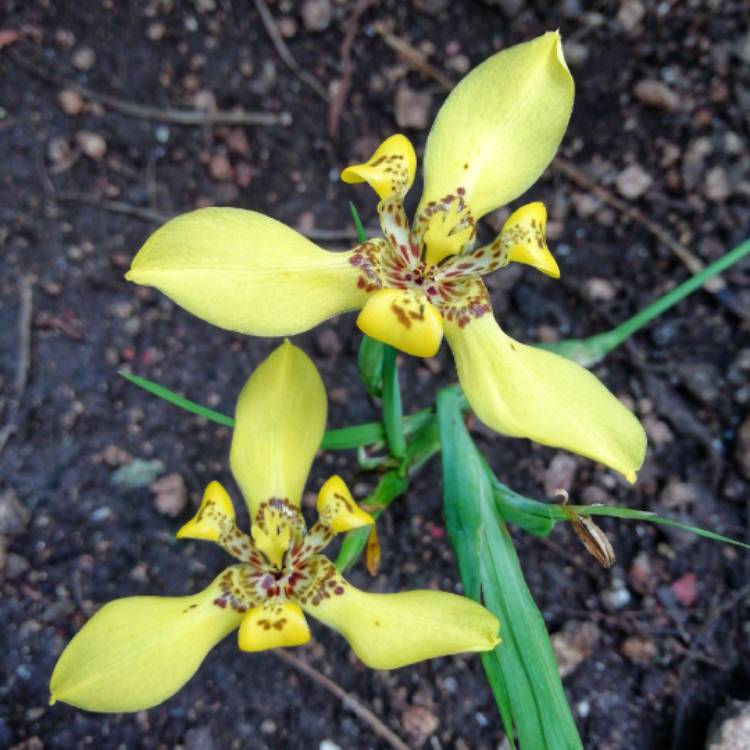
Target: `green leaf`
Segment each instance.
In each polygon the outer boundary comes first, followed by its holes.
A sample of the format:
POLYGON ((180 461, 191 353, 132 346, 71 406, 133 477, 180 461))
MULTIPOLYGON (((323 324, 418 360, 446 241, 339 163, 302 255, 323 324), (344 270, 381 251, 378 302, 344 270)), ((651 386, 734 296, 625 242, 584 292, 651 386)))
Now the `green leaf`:
POLYGON ((384 426, 391 454, 397 458, 404 458, 406 445, 403 427, 403 416, 401 395, 397 362, 397 351, 392 347, 386 345, 384 349, 383 362, 382 409, 384 426))
POLYGON ((360 343, 358 359, 358 367, 360 378, 369 394, 375 397, 380 397, 382 393, 383 361, 385 347, 384 343, 363 335, 360 343))
MULTIPOLYGON (((382 422, 373 422, 349 427, 327 430, 320 447, 326 450, 337 450, 352 449, 360 446, 386 442, 386 432, 382 422)), ((234 427, 234 420, 228 415, 215 411, 183 397, 161 385, 142 377, 123 371, 117 373, 130 382, 182 409, 227 427, 234 427)), ((404 418, 402 429, 405 436, 415 433, 434 418, 432 409, 427 408, 404 418)))
MULTIPOLYGON (((500 513, 510 522, 518 525, 531 533, 544 536, 560 521, 567 521, 568 517, 560 504, 542 502, 519 495, 492 475, 491 480, 500 513), (539 533, 546 528, 547 533, 539 533)), ((703 528, 662 517, 652 512, 616 506, 596 505, 568 505, 566 509, 580 516, 605 516, 640 521, 677 528, 712 540, 750 549, 749 544, 703 528)))
POLYGON ((367 238, 366 232, 357 209, 353 202, 349 202, 350 210, 359 242, 365 242, 367 238))
POLYGON ((494 650, 483 655, 483 663, 509 738, 513 738, 513 726, 523 750, 575 750, 583 748, 565 696, 551 644, 543 619, 527 587, 511 540, 495 499, 493 486, 482 459, 463 422, 459 391, 449 387, 438 393, 438 412, 442 449, 446 522, 466 593, 484 604, 500 618, 502 643, 494 650))
POLYGON ((189 400, 150 380, 118 369, 118 374, 130 382, 159 397, 185 410, 222 425, 230 427, 234 427, 234 420, 230 417, 189 400))

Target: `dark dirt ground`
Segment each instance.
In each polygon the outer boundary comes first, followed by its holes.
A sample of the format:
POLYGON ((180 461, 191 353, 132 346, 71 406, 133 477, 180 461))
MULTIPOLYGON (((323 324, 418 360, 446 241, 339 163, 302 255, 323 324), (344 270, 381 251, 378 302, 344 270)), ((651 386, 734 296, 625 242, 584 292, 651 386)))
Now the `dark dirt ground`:
MULTIPOLYGON (((0 12, 0 243, 5 271, 0 279, 0 398, 3 422, 17 426, 0 456, 2 617, 0 746, 20 748, 363 748, 388 746, 331 695, 271 655, 242 655, 230 637, 214 651, 182 693, 153 710, 136 715, 99 716, 48 703, 48 676, 61 649, 95 608, 114 597, 137 594, 187 594, 205 585, 227 561, 218 549, 172 538, 210 479, 228 482, 229 432, 155 400, 116 376, 125 367, 226 412, 251 370, 277 342, 239 337, 204 325, 153 291, 126 284, 123 269, 155 224, 102 208, 113 201, 169 215, 208 203, 251 207, 306 229, 351 229, 346 201, 356 199, 368 224, 373 224, 375 200, 368 190, 338 184, 337 170, 368 155, 379 140, 400 127, 422 148, 429 123, 443 98, 438 82, 404 63, 375 29, 381 21, 453 81, 494 50, 560 26, 577 86, 576 109, 560 154, 626 204, 635 207, 706 262, 748 235, 750 66, 747 6, 743 1, 451 2, 440 0, 377 3, 363 15, 354 44, 352 87, 336 139, 328 136, 328 103, 285 68, 250 1, 52 2, 3 0, 0 12), (156 107, 243 109, 291 113, 291 127, 180 126, 129 115, 28 70, 23 63, 105 94, 156 107), (136 459, 162 461, 158 475, 178 474, 187 486, 190 506, 166 516, 147 485, 132 490, 113 484, 114 471, 136 459), (16 410, 22 277, 33 285, 28 376, 16 410)), ((619 558, 610 572, 596 568, 567 528, 559 528, 546 542, 517 534, 519 552, 530 587, 573 671, 564 680, 586 747, 613 750, 704 747, 710 723, 732 700, 750 700, 747 553, 647 524, 605 521, 619 558)), ((750 325, 750 270, 746 262, 727 273, 723 296, 700 291, 611 356, 596 372, 618 395, 631 401, 650 434, 648 460, 634 489, 588 462, 478 430, 480 444, 505 482, 537 498, 562 485, 587 502, 607 501, 653 510, 745 539, 748 535, 750 325)), ((608 327, 688 276, 683 262, 644 227, 552 167, 529 194, 550 206, 550 243, 563 269, 560 284, 520 269, 492 276, 494 309, 508 331, 525 341, 587 335, 608 327)), ((504 737, 477 658, 446 658, 385 674, 364 670, 338 635, 317 626, 314 642, 297 653, 360 699, 415 748, 497 748, 504 737)), ((457 574, 442 524, 438 465, 433 463, 381 526, 384 560, 375 581, 358 567, 352 581, 379 591, 430 585, 455 590, 457 574)), ((342 76, 340 49, 353 3, 302 3, 269 2, 294 58, 327 92, 342 76)), ((356 381, 354 316, 344 316, 296 340, 315 358, 331 391, 330 426, 374 419, 378 411, 356 381)), ((408 407, 424 404, 455 374, 445 346, 436 360, 404 362, 408 407)), ((336 466, 361 494, 374 484, 351 455, 326 455, 316 463, 312 487, 336 466)))

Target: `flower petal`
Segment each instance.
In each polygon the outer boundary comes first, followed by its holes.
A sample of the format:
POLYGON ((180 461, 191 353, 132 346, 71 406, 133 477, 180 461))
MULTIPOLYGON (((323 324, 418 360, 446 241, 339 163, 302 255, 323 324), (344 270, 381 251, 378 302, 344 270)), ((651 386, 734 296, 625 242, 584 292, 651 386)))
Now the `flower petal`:
POLYGON ((350 262, 351 252, 327 252, 282 223, 258 213, 234 208, 204 208, 177 217, 156 231, 138 252, 126 277, 130 281, 158 288, 178 304, 199 317, 222 328, 249 334, 267 336, 290 335, 307 330, 334 315, 361 307, 367 295, 356 286, 359 272, 350 262))
POLYGON ((308 642, 311 636, 304 614, 299 606, 293 602, 270 600, 253 608, 246 613, 241 623, 238 634, 239 648, 244 651, 254 652, 281 647, 289 647, 302 645, 308 642))
POLYGON ((367 162, 347 167, 341 173, 342 181, 349 184, 367 182, 383 201, 392 197, 401 198, 407 193, 413 183, 416 171, 416 154, 410 141, 403 134, 395 134, 383 141, 367 162))
POLYGON ((174 694, 192 677, 211 648, 240 624, 243 615, 232 606, 227 606, 223 584, 241 565, 228 569, 200 594, 184 597, 131 597, 112 601, 100 609, 72 639, 57 662, 50 682, 51 704, 58 700, 90 711, 103 712, 128 712, 141 710, 157 705, 174 694))
POLYGON ((470 321, 464 328, 452 323, 446 323, 446 335, 455 357, 460 382, 471 406, 482 421, 494 430, 515 437, 524 437, 546 445, 563 448, 609 465, 633 483, 644 458, 646 443, 645 432, 636 417, 592 374, 578 365, 555 354, 519 343, 504 334, 491 314, 470 321))
POLYGON ((370 297, 357 318, 357 325, 366 335, 390 345, 410 355, 421 357, 430 357, 435 355, 439 349, 443 334, 442 316, 435 306, 430 303, 425 294, 411 289, 388 289, 377 290, 370 297))
POLYGON ((353 498, 344 480, 339 475, 333 475, 324 483, 319 492, 317 500, 317 509, 322 523, 329 527, 334 534, 338 534, 375 523, 373 517, 359 506, 353 498))
POLYGON ((431 201, 439 201, 463 188, 464 197, 476 219, 518 197, 536 181, 554 156, 567 126, 573 104, 574 84, 564 60, 559 32, 549 32, 528 42, 510 47, 487 59, 468 74, 453 90, 439 112, 428 137, 424 160, 424 189, 418 213, 431 201))
POLYGON ((277 348, 252 374, 243 388, 237 403, 230 458, 232 472, 244 495, 253 524, 262 502, 275 498, 283 500, 298 508, 311 463, 320 445, 325 428, 327 405, 325 390, 319 374, 313 363, 302 350, 287 341, 277 348))
POLYGON ((319 592, 301 603, 305 611, 342 634, 360 659, 368 666, 378 669, 392 669, 435 657, 464 652, 474 652, 490 650, 498 644, 499 623, 496 617, 485 608, 470 599, 445 592, 420 590, 389 594, 373 594, 362 591, 348 584, 335 570, 332 564, 326 560, 329 569, 319 592))

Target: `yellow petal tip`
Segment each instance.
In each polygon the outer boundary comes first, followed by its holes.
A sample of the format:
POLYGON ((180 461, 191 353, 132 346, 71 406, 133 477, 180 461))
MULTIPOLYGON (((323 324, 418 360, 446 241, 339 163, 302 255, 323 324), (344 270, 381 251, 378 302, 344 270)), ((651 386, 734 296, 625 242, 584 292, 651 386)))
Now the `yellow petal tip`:
POLYGON ((544 274, 553 278, 560 278, 559 266, 546 244, 546 234, 547 213, 544 204, 540 202, 533 202, 524 205, 512 213, 504 225, 500 237, 501 242, 508 247, 508 260, 532 266, 544 274))
POLYGON ((383 201, 393 195, 403 196, 412 185, 416 170, 416 154, 410 141, 403 134, 396 134, 386 139, 376 150, 367 162, 346 167, 340 174, 341 180, 348 184, 367 182, 383 201))
POLYGON ((374 518, 356 503, 343 479, 339 475, 334 475, 325 482, 319 492, 317 502, 317 509, 322 522, 328 526, 334 533, 342 533, 357 528, 374 524, 374 518))
POLYGON ((443 335, 443 321, 442 316, 435 306, 431 304, 424 294, 408 289, 382 289, 372 294, 359 314, 357 320, 358 327, 369 336, 392 346, 410 355, 425 358, 435 356, 439 350, 443 335))
POLYGON ((202 501, 195 516, 178 530, 176 534, 176 539, 193 539, 217 542, 222 532, 234 522, 235 514, 231 499, 224 487, 218 482, 212 481, 205 489, 202 501))
POLYGON ((278 602, 270 601, 263 605, 254 607, 245 614, 239 627, 238 638, 239 649, 248 652, 256 652, 273 648, 298 646, 306 643, 312 638, 304 614, 299 606, 292 602, 278 602))

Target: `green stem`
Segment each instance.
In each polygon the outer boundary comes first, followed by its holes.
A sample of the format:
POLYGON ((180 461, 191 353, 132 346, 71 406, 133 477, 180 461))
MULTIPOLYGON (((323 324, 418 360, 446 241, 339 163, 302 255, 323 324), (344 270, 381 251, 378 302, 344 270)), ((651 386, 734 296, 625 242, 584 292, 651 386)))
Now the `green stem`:
POLYGON ((614 328, 583 339, 570 339, 556 342, 536 344, 541 348, 554 352, 573 360, 586 367, 595 365, 634 334, 664 312, 704 285, 707 281, 721 273, 750 253, 750 238, 749 238, 717 260, 710 264, 678 286, 641 310, 630 318, 614 328))
POLYGON ((706 281, 721 273, 750 253, 750 237, 739 245, 648 306, 618 326, 613 330, 618 332, 621 343, 668 309, 704 285, 706 281))

